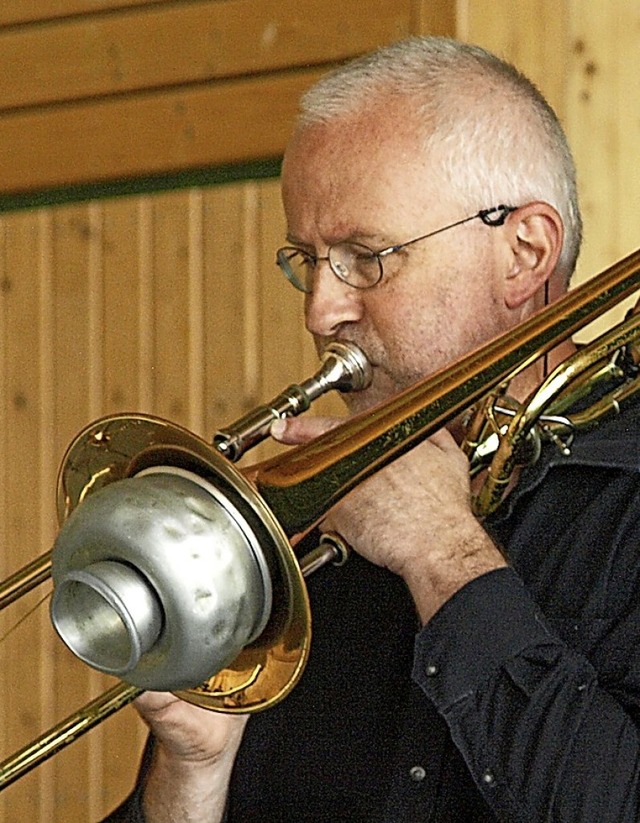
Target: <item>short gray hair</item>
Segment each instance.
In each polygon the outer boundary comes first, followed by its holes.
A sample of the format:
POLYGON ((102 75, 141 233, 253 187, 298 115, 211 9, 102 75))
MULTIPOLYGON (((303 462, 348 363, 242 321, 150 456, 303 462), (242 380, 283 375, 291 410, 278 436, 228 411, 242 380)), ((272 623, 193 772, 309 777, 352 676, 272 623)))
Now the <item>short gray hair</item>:
POLYGON ((568 280, 574 270, 581 243, 582 225, 577 195, 575 166, 562 128, 555 113, 534 84, 513 66, 479 47, 440 37, 412 37, 358 58, 326 75, 302 97, 298 121, 300 128, 356 113, 389 93, 410 97, 416 113, 423 119, 425 149, 431 144, 446 148, 445 181, 462 204, 471 211, 503 204, 521 205, 532 200, 547 201, 559 211, 565 225, 565 240, 557 269, 568 280))

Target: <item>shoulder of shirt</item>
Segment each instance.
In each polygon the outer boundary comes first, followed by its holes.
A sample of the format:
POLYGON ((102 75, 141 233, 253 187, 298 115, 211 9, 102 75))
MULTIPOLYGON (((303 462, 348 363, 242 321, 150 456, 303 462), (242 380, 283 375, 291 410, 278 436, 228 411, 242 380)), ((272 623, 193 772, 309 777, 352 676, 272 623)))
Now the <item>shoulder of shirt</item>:
POLYGON ((608 417, 590 429, 576 434, 568 455, 564 455, 557 449, 551 448, 549 460, 551 466, 558 465, 577 465, 599 467, 607 469, 618 469, 634 472, 640 472, 640 440, 638 436, 640 429, 640 397, 634 397, 622 404, 618 412, 608 417))

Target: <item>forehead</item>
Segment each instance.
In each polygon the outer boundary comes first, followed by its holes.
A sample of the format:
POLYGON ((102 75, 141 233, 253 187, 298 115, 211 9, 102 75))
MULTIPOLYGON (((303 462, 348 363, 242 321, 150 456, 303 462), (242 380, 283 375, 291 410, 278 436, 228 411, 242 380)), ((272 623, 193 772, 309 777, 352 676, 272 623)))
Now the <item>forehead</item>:
POLYGON ((289 227, 293 231, 316 229, 328 240, 332 234, 343 235, 353 229, 384 228, 391 232, 403 230, 407 221, 424 220, 425 210, 436 211, 446 198, 438 159, 433 147, 425 148, 424 131, 406 104, 389 104, 337 119, 328 123, 305 127, 295 133, 286 151, 282 177, 283 199, 289 227))

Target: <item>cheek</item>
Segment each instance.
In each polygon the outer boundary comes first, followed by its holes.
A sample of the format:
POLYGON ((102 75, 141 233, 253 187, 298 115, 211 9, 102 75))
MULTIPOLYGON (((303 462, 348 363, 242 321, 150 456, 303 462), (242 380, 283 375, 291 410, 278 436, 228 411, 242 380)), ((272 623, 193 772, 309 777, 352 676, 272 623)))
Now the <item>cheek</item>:
POLYGON ((412 382, 447 365, 482 344, 502 330, 502 317, 500 309, 493 297, 486 289, 468 289, 462 294, 445 288, 428 290, 414 290, 409 298, 406 291, 395 293, 390 292, 375 312, 371 312, 371 319, 379 340, 385 352, 385 366, 403 384, 412 382))
POLYGON ((409 348, 414 349, 439 347, 440 342, 448 348, 445 342, 451 340, 457 324, 455 320, 458 307, 458 303, 453 294, 431 288, 428 293, 425 289, 410 291, 406 290, 391 297, 387 304, 387 310, 382 309, 378 317, 378 327, 384 330, 384 339, 391 345, 401 349, 409 348))

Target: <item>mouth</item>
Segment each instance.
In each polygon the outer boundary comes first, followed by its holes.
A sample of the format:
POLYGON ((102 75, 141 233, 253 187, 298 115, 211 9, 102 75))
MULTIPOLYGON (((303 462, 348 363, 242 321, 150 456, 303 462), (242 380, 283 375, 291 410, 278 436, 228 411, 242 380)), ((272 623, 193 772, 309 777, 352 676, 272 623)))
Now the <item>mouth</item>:
POLYGON ((329 346, 333 343, 356 347, 366 359, 371 368, 378 368, 380 364, 379 360, 372 356, 370 348, 360 342, 356 339, 349 337, 336 337, 329 339, 325 339, 316 342, 316 349, 321 358, 329 346))

